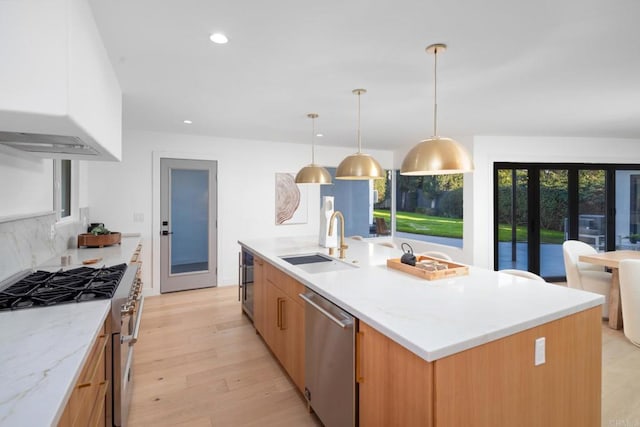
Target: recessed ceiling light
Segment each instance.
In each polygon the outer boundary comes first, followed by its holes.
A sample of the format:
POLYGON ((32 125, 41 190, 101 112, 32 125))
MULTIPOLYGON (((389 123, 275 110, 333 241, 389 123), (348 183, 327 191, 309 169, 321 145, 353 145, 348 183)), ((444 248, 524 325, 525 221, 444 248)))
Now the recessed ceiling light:
POLYGON ((186 124, 191 124, 194 123, 190 120, 184 120, 183 123, 186 124))
POLYGON ((215 43, 218 44, 225 44, 228 42, 228 38, 223 34, 221 33, 215 33, 210 36, 210 40, 215 43))
POLYGON ((316 137, 322 137, 325 136, 321 133, 318 133, 317 132, 316 137))

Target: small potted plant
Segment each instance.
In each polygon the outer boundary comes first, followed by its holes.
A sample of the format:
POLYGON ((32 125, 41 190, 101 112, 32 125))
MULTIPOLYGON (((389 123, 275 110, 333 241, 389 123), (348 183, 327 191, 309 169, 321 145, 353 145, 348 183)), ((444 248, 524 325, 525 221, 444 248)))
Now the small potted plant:
POLYGON ((117 232, 113 232, 104 227, 105 226, 101 224, 91 228, 90 233, 86 233, 78 235, 78 247, 102 247, 121 243, 121 233, 117 232))

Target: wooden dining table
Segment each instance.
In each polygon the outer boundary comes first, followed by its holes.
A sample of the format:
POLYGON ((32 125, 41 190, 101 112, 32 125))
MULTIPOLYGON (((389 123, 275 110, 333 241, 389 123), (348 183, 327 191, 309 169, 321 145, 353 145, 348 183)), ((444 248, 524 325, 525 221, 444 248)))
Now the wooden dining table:
POLYGON ((611 270, 612 274, 612 281, 609 298, 609 327, 613 329, 622 329, 623 325, 622 316, 622 310, 620 300, 619 265, 620 261, 626 259, 640 259, 640 251, 626 250, 618 250, 588 255, 579 255, 579 261, 605 266, 611 270))

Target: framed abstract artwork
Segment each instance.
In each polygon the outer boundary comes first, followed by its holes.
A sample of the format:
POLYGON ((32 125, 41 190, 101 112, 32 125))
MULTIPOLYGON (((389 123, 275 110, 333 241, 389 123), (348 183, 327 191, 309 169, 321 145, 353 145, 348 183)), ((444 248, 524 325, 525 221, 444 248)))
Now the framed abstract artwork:
POLYGON ((290 173, 276 173, 275 186, 275 225, 302 224, 308 223, 308 191, 306 186, 300 186, 296 184, 294 174, 290 173))

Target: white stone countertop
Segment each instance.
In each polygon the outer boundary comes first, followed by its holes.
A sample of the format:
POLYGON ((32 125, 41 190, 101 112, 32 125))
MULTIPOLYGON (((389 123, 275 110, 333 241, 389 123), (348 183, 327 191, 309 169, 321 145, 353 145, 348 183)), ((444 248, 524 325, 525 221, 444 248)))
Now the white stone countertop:
POLYGON ((122 235, 120 244, 98 248, 89 248, 85 247, 69 249, 62 253, 46 261, 36 268, 40 270, 53 271, 61 269, 65 270, 83 266, 94 267, 110 266, 124 263, 129 264, 132 255, 140 242, 140 236, 137 234, 122 235), (61 256, 71 255, 71 263, 66 266, 61 266, 61 256), (98 263, 83 265, 82 260, 102 258, 98 263))
MULTIPOLYGON (((63 304, 55 306, 0 312, 0 426, 24 427, 56 425, 60 417, 93 343, 111 307, 109 299, 87 302, 63 304)), ((89 248, 71 249, 64 253, 72 256, 72 264, 60 267, 60 255, 38 266, 39 270, 54 271, 61 268, 68 269, 82 266, 82 260, 89 258, 104 258, 99 263, 87 265, 92 268, 128 263, 140 240, 138 234, 122 238, 122 244, 101 248, 89 248)))
POLYGON ((312 274, 281 259, 279 256, 320 252, 326 254, 328 249, 318 246, 316 237, 300 238, 280 238, 239 241, 240 245, 297 279, 310 289, 318 293, 427 361, 433 361, 494 340, 603 304, 604 296, 557 285, 544 283, 475 267, 469 267, 469 275, 430 281, 386 267, 387 258, 399 258, 403 251, 347 238, 346 262, 356 262, 359 267, 312 274))
POLYGON ((110 309, 110 300, 95 301, 20 310, 9 312, 0 312, 0 426, 23 427, 56 425, 59 419, 98 332, 110 309))

